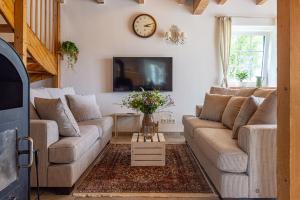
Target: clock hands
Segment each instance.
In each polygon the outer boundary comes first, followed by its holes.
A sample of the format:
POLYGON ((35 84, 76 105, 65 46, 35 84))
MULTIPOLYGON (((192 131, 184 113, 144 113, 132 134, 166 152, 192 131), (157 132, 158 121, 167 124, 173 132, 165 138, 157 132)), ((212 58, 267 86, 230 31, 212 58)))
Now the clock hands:
POLYGON ((144 27, 152 27, 150 26, 154 24, 155 23, 152 23, 144 25, 144 27))

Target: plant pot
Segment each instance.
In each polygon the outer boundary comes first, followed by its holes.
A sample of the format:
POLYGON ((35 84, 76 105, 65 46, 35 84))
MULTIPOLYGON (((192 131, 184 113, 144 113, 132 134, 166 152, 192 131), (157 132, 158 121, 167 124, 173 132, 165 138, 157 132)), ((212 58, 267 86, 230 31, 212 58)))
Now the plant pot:
POLYGON ((240 81, 240 85, 239 83, 240 87, 246 87, 247 83, 245 82, 240 81))

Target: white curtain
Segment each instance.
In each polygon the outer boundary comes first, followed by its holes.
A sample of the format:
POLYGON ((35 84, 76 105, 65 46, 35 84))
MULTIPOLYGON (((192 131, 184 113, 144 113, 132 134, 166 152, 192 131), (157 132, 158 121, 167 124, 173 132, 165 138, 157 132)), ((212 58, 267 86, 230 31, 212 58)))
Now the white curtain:
POLYGON ((232 26, 232 22, 231 17, 218 17, 219 37, 219 41, 220 55, 222 66, 223 75, 222 86, 224 87, 228 87, 227 75, 229 63, 230 53, 231 42, 232 26))

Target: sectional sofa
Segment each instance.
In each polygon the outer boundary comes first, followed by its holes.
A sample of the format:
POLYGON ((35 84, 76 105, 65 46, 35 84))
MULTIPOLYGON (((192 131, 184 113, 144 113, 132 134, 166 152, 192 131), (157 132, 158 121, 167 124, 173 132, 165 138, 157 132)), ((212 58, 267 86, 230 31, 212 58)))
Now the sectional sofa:
MULTIPOLYGON (((187 143, 199 161, 211 181, 222 198, 276 198, 276 136, 277 128, 276 124, 262 124, 246 125, 240 128, 238 134, 238 139, 232 139, 232 131, 219 121, 213 121, 201 119, 199 117, 202 111, 202 106, 197 106, 196 112, 196 116, 183 116, 184 133, 187 143)), ((249 88, 239 89, 228 89, 212 87, 210 91, 211 94, 216 94, 248 97, 252 95, 256 97, 265 98, 277 89, 272 88, 262 89, 249 88)))

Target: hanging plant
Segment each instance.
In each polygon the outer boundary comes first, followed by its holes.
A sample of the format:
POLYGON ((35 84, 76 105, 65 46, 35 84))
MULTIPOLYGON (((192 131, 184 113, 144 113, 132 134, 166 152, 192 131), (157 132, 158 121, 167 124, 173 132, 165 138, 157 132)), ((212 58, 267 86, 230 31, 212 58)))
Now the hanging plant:
POLYGON ((76 43, 74 43, 70 41, 66 41, 62 43, 61 48, 61 52, 65 55, 67 56, 67 63, 69 68, 73 68, 76 63, 78 59, 79 50, 75 44, 76 43))

